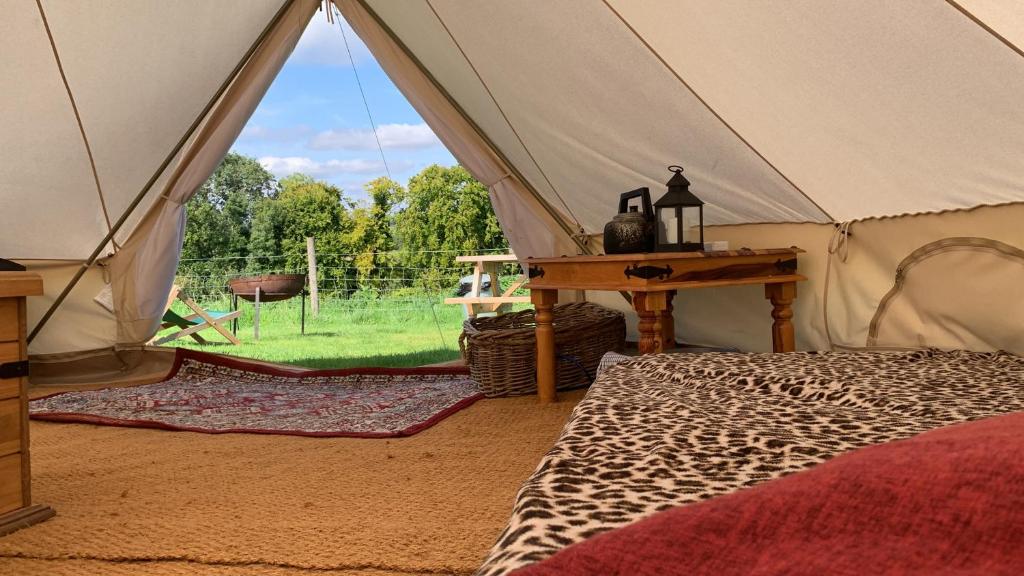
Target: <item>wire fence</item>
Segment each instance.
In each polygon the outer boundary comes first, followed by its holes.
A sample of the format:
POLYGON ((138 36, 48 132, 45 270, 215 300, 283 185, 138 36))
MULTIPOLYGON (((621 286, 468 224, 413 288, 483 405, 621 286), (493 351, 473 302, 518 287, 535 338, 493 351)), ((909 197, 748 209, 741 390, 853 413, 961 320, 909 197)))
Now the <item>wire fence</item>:
MULTIPOLYGON (((364 315, 384 311, 391 313, 418 311, 431 313, 444 298, 457 295, 461 285, 473 272, 473 264, 455 262, 458 255, 502 254, 506 249, 464 251, 424 251, 412 253, 317 254, 317 280, 321 309, 364 315), (427 254, 435 265, 413 266, 400 264, 402 260, 422 260, 427 254)), ((221 307, 230 302, 232 294, 228 286, 229 281, 236 278, 269 274, 309 274, 303 254, 283 254, 257 257, 247 256, 181 260, 176 281, 192 298, 204 305, 221 307)), ((491 294, 499 295, 521 276, 522 270, 517 262, 502 264, 498 279, 491 279, 491 294)))

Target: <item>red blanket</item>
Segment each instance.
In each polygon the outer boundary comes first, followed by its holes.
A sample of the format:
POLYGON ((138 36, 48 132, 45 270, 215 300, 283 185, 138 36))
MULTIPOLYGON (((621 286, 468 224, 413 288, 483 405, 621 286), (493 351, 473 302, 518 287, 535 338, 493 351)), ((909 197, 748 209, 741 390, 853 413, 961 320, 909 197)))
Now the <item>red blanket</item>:
POLYGON ((515 572, 517 576, 562 575, 642 575, 665 574, 704 575, 853 575, 876 574, 927 575, 958 574, 997 575, 1024 574, 1024 413, 1013 414, 939 429, 902 441, 873 446, 845 454, 810 470, 698 504, 679 507, 569 547, 542 562, 515 572))

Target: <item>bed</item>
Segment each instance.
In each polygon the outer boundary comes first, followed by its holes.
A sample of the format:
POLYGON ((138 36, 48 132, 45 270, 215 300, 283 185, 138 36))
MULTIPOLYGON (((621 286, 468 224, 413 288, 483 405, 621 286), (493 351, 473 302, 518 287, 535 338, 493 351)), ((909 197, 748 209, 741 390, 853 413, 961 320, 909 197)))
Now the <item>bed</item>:
POLYGON ((811 467, 854 448, 906 438, 930 429, 1024 409, 1024 358, 1010 354, 928 350, 911 352, 752 354, 718 353, 644 356, 617 364, 601 374, 572 415, 556 443, 518 492, 510 521, 477 574, 483 576, 504 574, 544 559, 567 546, 669 508, 725 494, 811 467))

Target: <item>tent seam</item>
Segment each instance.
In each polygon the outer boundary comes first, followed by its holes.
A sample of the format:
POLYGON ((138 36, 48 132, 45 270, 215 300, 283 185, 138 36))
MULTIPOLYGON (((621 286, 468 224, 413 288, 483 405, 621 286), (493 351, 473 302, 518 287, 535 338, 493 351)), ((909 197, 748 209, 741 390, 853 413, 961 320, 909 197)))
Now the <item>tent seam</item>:
POLYGON ((502 162, 505 168, 509 170, 561 229, 564 234, 574 243, 583 254, 592 254, 590 248, 579 239, 559 211, 553 207, 519 171, 509 160, 505 154, 446 89, 442 85, 422 61, 412 53, 408 47, 365 0, 352 0, 357 4, 371 17, 392 40, 395 44, 425 76, 444 98, 450 104, 502 162))
POLYGON ((983 21, 961 5, 955 0, 946 0, 947 3, 962 14, 1020 56, 1024 58, 1024 51, 1008 39, 989 26, 983 21))
MULTIPOLYGON (((110 233, 112 227, 94 157, 75 98, 71 89, 53 36, 41 0, 36 0, 36 4, 54 57, 57 68, 66 92, 81 135, 92 173, 104 218, 110 233)), ((110 240, 116 252, 120 248, 112 236, 110 240)))
POLYGON ((682 77, 639 33, 607 0, 601 0, 605 5, 622 23, 695 98, 738 139, 750 150, 824 215, 830 222, 835 222, 835 218, 798 186, 746 139, 731 125, 688 83, 682 77))
POLYGON ((573 220, 579 230, 583 231, 581 224, 567 203, 562 197, 544 170, 526 145, 522 137, 511 122, 506 113, 468 55, 437 11, 430 0, 425 0, 425 2, 473 72, 477 79, 488 95, 523 149, 540 172, 546 182, 573 220))

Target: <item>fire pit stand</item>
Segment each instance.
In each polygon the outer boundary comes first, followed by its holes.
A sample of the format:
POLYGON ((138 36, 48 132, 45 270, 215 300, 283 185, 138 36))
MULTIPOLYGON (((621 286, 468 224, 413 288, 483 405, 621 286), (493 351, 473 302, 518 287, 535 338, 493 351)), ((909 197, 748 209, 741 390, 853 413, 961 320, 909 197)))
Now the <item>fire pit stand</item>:
MULTIPOLYGON (((307 293, 305 289, 306 276, 302 274, 271 274, 258 276, 241 277, 230 280, 228 286, 232 293, 232 309, 237 311, 238 299, 240 298, 254 303, 254 340, 259 340, 259 328, 261 303, 286 300, 301 294, 302 301, 301 312, 301 334, 305 334, 305 299, 307 293)), ((232 324, 232 332, 237 334, 237 317, 232 324)))

